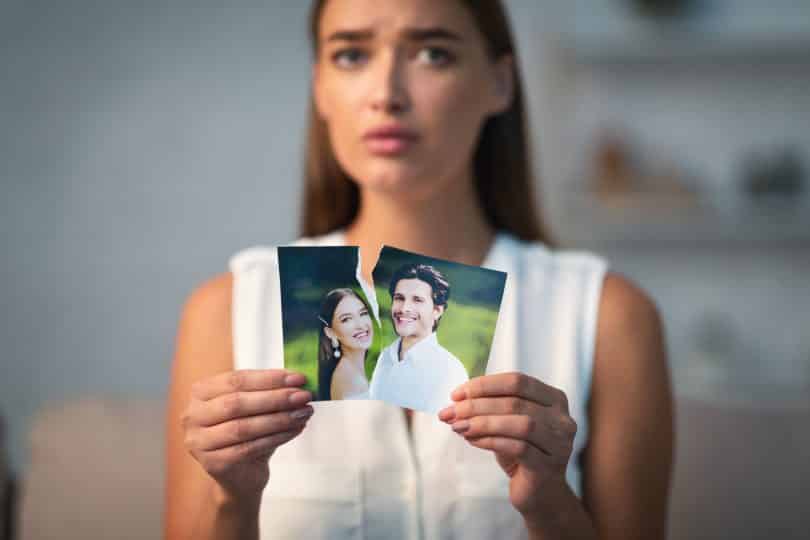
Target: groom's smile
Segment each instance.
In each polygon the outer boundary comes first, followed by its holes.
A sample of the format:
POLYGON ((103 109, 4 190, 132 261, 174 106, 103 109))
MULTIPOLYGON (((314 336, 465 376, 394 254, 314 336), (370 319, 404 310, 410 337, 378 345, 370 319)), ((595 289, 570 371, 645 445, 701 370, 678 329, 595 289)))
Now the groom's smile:
POLYGON ((396 330, 398 335, 407 334, 410 327, 414 325, 418 321, 419 317, 415 315, 409 315, 399 313, 401 314, 395 314, 394 318, 396 330))

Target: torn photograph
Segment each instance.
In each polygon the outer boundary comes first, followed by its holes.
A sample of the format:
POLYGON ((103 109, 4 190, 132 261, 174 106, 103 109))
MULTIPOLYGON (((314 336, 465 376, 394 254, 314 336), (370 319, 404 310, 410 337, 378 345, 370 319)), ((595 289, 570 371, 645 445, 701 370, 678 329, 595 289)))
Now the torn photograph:
POLYGON ((506 273, 428 257, 386 246, 381 253, 373 274, 382 325, 382 348, 370 381, 370 397, 417 410, 436 412, 451 402, 450 395, 455 388, 470 379, 485 373, 506 280, 506 273))
POLYGON ((312 392, 315 400, 368 399, 370 374, 374 366, 368 359, 375 359, 379 350, 374 344, 379 342, 378 324, 357 274, 359 261, 357 247, 278 247, 285 368, 302 373, 307 377, 306 389, 312 392))
POLYGON ((470 379, 485 373, 506 280, 506 273, 429 257, 387 246, 383 248, 372 274, 374 287, 367 285, 360 276, 358 247, 278 247, 285 367, 307 375, 307 387, 317 400, 374 399, 411 409, 435 413, 449 403, 452 390, 470 379))

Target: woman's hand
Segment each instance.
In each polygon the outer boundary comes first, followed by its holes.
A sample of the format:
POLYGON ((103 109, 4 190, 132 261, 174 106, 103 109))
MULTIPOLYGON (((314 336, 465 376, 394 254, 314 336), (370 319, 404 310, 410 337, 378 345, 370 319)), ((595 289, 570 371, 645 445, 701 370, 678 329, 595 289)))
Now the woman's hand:
POLYGON ((457 388, 451 396, 455 403, 440 412, 439 417, 474 446, 494 452, 498 462, 510 479, 510 501, 525 518, 548 509, 540 495, 556 492, 565 482, 565 471, 572 452, 577 425, 569 415, 567 398, 565 393, 525 374, 517 373, 505 373, 474 378, 457 388))
POLYGON ((222 496, 238 500, 257 500, 269 479, 269 458, 278 447, 300 434, 314 410, 307 404, 312 398, 311 392, 299 390, 306 380, 303 375, 284 370, 273 369, 269 370, 240 370, 223 373, 194 383, 190 402, 182 416, 185 447, 217 483, 222 496))

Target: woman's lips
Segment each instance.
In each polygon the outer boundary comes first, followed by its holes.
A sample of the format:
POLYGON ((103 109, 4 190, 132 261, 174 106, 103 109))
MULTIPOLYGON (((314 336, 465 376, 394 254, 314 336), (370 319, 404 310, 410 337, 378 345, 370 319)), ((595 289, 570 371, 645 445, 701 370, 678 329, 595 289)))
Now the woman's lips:
POLYGON ((384 156, 394 156, 402 154, 411 148, 418 140, 418 136, 416 132, 399 125, 388 125, 369 130, 363 135, 363 140, 369 150, 372 154, 384 156))
POLYGON ((372 154, 380 156, 396 156, 402 154, 413 145, 413 141, 399 137, 373 137, 366 140, 366 146, 372 154))

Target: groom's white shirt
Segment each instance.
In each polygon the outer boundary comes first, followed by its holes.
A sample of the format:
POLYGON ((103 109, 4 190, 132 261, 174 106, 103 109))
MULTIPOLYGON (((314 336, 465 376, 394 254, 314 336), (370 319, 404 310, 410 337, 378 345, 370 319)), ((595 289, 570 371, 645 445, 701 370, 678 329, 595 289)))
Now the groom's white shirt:
POLYGON ((439 344, 435 332, 413 345, 399 361, 400 338, 384 349, 379 357, 373 373, 370 385, 370 398, 380 400, 399 405, 403 407, 435 413, 451 403, 450 393, 457 387, 468 380, 467 372, 461 361, 439 344))

